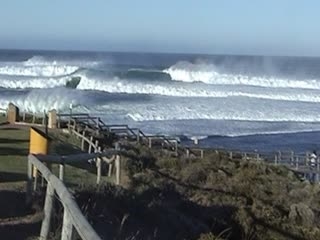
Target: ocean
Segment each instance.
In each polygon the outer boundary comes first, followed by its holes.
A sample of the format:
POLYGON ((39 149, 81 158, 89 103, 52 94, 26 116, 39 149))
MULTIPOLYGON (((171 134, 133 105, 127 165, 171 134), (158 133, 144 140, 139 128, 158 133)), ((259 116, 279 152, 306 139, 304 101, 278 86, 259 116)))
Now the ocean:
POLYGON ((201 146, 250 151, 261 151, 292 150, 301 152, 320 148, 320 58, 213 55, 177 54, 133 53, 32 51, 22 50, 0 50, 0 108, 6 108, 9 102, 13 102, 23 111, 39 113, 53 109, 61 113, 68 112, 72 103, 72 112, 84 112, 100 117, 108 124, 127 124, 133 127, 137 127, 147 134, 162 134, 176 136, 185 144, 191 144, 191 139, 198 138, 201 146))

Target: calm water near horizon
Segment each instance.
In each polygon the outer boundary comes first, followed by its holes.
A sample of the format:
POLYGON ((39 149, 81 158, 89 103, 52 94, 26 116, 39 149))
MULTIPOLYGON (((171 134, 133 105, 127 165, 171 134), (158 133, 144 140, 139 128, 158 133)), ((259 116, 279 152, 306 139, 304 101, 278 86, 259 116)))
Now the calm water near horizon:
POLYGON ((133 127, 138 127, 147 133, 180 136, 184 143, 189 144, 189 138, 199 137, 202 146, 248 150, 270 151, 282 149, 292 149, 298 151, 320 149, 320 58, 244 56, 180 54, 83 52, 70 52, 6 50, 0 50, 0 108, 5 108, 10 101, 19 106, 21 110, 36 112, 41 112, 55 108, 60 112, 68 112, 71 103, 75 112, 86 112, 100 117, 107 123, 128 124, 133 127), (67 83, 76 79, 81 81, 67 88, 67 83))

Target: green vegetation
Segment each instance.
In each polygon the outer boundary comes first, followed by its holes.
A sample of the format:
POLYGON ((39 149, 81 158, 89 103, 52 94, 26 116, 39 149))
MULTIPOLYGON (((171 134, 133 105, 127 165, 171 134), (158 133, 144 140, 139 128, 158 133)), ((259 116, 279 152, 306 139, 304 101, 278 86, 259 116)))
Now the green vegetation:
MULTIPOLYGON (((189 159, 173 157, 168 153, 157 150, 151 150, 145 147, 127 144, 124 148, 126 152, 122 164, 122 187, 111 185, 107 177, 103 177, 104 184, 96 186, 96 168, 86 163, 75 166, 67 166, 65 172, 66 182, 75 192, 75 196, 81 208, 93 226, 101 236, 113 239, 193 239, 210 240, 233 239, 320 239, 319 223, 320 219, 319 211, 320 207, 320 185, 314 185, 302 180, 291 171, 283 167, 270 165, 263 162, 250 160, 230 160, 225 152, 207 151, 204 159, 189 159)), ((24 181, 26 177, 27 156, 29 147, 29 131, 25 128, 18 129, 4 126, 0 129, 0 182, 24 181)), ((51 154, 71 154, 81 152, 79 139, 56 130, 49 133, 52 140, 49 150, 51 154)), ((57 205, 56 214, 53 222, 56 230, 60 228, 63 211, 57 205)), ((53 230, 53 237, 57 237, 61 232, 53 230)), ((58 174, 58 166, 53 166, 53 171, 58 174)))
POLYGON ((27 169, 27 158, 29 146, 29 132, 23 129, 7 127, 0 128, 0 166, 1 172, 11 173, 24 174, 25 176, 27 169))
POLYGON ((116 239, 280 239, 320 239, 319 221, 320 195, 320 186, 303 181, 291 171, 283 167, 279 167, 251 160, 229 160, 226 154, 212 151, 205 159, 192 159, 170 158, 144 148, 139 147, 128 151, 126 163, 124 167, 127 173, 128 180, 125 188, 120 188, 109 185, 101 186, 97 188, 78 189, 76 196, 77 200, 99 234, 116 239))

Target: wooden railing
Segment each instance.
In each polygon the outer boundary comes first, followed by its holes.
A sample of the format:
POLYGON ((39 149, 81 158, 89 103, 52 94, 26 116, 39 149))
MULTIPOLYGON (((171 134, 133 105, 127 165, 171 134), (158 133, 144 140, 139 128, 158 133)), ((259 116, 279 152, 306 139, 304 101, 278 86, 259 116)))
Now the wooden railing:
POLYGON ((320 182, 320 158, 318 157, 312 167, 310 161, 310 152, 300 153, 296 153, 292 151, 288 150, 289 151, 279 151, 271 153, 252 152, 234 151, 227 151, 230 159, 249 159, 261 161, 262 160, 271 164, 285 166, 290 169, 296 172, 305 175, 315 174, 314 178, 312 181, 316 182, 320 182))
POLYGON ((26 200, 29 205, 32 201, 32 189, 33 182, 36 186, 37 179, 33 178, 33 174, 32 172, 34 168, 41 173, 42 177, 46 180, 47 186, 44 209, 44 218, 42 222, 40 234, 40 239, 44 240, 48 239, 49 235, 55 197, 55 193, 57 195, 64 209, 62 230, 61 239, 66 240, 71 240, 75 229, 81 238, 87 240, 91 240, 100 239, 100 238, 89 223, 80 210, 74 199, 62 181, 63 181, 64 173, 63 168, 64 164, 69 164, 77 162, 86 161, 89 159, 96 158, 101 159, 102 157, 106 157, 111 154, 116 154, 119 152, 112 150, 105 153, 85 154, 65 156, 35 155, 30 154, 28 157, 28 170, 27 193, 26 200), (43 163, 53 164, 55 163, 60 165, 59 178, 54 175, 43 163))
POLYGON ((113 133, 119 136, 130 138, 138 142, 146 145, 150 148, 152 148, 160 142, 162 146, 170 149, 177 153, 178 151, 178 142, 175 138, 171 138, 167 136, 161 135, 145 135, 140 129, 136 128, 131 128, 127 125, 121 124, 106 125, 99 117, 92 117, 87 114, 78 114, 80 115, 75 114, 69 115, 71 114, 60 114, 59 117, 69 117, 68 121, 68 125, 69 129, 73 129, 73 130, 77 131, 77 124, 82 124, 86 126, 87 130, 95 131, 96 130, 101 131, 105 131, 109 133, 113 133))
MULTIPOLYGON (((69 125, 69 129, 70 133, 74 135, 81 140, 81 150, 85 152, 85 144, 86 142, 88 146, 87 150, 88 154, 95 153, 102 153, 103 151, 99 145, 99 141, 98 140, 94 140, 93 136, 87 137, 86 134, 86 129, 82 129, 82 131, 79 130, 76 126, 74 119, 70 121, 75 123, 74 124, 69 125)), ((120 184, 121 166, 121 161, 119 157, 113 157, 109 158, 105 156, 101 158, 96 158, 97 176, 97 184, 99 184, 101 180, 101 174, 102 164, 103 162, 108 164, 109 166, 108 176, 111 177, 112 172, 111 170, 113 167, 113 163, 115 166, 115 171, 116 177, 115 182, 118 186, 120 184)), ((120 151, 118 143, 116 144, 116 151, 120 151)), ((107 149, 108 152, 112 151, 111 149, 107 149)))

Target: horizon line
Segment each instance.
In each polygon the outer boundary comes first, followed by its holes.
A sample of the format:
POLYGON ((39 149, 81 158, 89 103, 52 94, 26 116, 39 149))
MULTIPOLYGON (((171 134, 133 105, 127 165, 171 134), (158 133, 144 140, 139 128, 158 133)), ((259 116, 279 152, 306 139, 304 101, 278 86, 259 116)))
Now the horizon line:
POLYGON ((265 55, 257 53, 257 54, 235 53, 211 53, 189 52, 178 52, 154 51, 147 52, 135 50, 91 50, 87 49, 83 50, 79 49, 45 49, 41 48, 37 49, 33 48, 0 48, 0 51, 24 51, 26 52, 31 51, 56 52, 60 52, 87 53, 117 53, 146 54, 153 54, 176 55, 191 55, 214 56, 228 56, 251 57, 268 57, 275 58, 279 57, 279 58, 283 57, 302 58, 320 58, 320 56, 304 55, 269 55, 265 54, 265 55))

